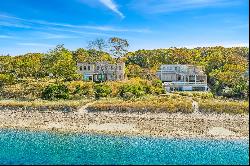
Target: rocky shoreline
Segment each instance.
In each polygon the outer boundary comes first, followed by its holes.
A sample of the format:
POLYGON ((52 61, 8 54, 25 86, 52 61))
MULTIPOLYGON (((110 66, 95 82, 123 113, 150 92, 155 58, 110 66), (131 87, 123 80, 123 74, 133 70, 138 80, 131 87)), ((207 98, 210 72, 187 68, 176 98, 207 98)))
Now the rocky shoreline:
POLYGON ((20 129, 40 131, 51 131, 67 133, 92 133, 103 134, 133 136, 146 136, 170 138, 198 138, 221 139, 249 139, 249 116, 247 115, 211 114, 195 113, 188 114, 174 113, 171 114, 167 113, 123 113, 101 112, 87 112, 83 110, 70 112, 52 111, 37 111, 11 110, 5 109, 0 111, 0 129, 20 129))

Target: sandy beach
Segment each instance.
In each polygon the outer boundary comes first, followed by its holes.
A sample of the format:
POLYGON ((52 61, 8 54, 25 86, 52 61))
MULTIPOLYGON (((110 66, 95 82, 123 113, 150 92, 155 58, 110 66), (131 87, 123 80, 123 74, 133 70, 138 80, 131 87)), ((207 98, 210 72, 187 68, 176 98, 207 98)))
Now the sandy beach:
POLYGON ((194 113, 190 114, 182 114, 176 113, 172 114, 166 113, 157 114, 153 113, 145 113, 141 114, 137 113, 123 113, 101 112, 87 112, 86 110, 80 109, 79 111, 64 113, 66 112, 54 111, 41 112, 37 111, 5 110, 0 110, 0 129, 22 129, 42 131, 68 132, 79 133, 92 133, 118 135, 135 135, 174 138, 201 138, 224 139, 249 139, 249 119, 248 115, 211 114, 194 113))

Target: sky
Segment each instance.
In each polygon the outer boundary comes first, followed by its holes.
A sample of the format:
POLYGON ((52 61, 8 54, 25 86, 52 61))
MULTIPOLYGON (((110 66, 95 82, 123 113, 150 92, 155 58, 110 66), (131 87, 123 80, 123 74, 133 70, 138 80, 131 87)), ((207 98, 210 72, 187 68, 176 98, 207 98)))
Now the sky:
POLYGON ((67 49, 74 50, 81 48, 86 48, 88 42, 100 38, 107 39, 111 37, 120 37, 128 40, 130 44, 129 50, 134 51, 140 49, 151 49, 175 47, 185 47, 190 48, 208 46, 223 46, 227 47, 238 46, 249 46, 249 0, 0 0, 0 55, 17 55, 32 52, 46 52, 53 48, 59 44, 64 44, 67 49))

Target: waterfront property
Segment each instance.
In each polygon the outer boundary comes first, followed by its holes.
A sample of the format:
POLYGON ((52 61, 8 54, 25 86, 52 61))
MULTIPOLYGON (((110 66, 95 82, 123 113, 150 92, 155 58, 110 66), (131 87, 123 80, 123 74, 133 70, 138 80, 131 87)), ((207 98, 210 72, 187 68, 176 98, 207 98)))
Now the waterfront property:
POLYGON ((175 64, 171 65, 163 64, 165 65, 161 65, 160 70, 157 71, 157 75, 163 83, 163 84, 167 91, 172 91, 176 90, 185 91, 193 91, 191 90, 200 91, 206 91, 208 90, 207 81, 207 77, 205 73, 203 71, 201 67, 192 65, 187 65, 175 64))
POLYGON ((96 62, 92 63, 84 62, 78 62, 77 65, 78 69, 78 73, 82 75, 83 76, 83 80, 88 81, 100 82, 105 81, 115 81, 124 80, 125 78, 125 63, 116 63, 114 64, 106 62, 96 62))

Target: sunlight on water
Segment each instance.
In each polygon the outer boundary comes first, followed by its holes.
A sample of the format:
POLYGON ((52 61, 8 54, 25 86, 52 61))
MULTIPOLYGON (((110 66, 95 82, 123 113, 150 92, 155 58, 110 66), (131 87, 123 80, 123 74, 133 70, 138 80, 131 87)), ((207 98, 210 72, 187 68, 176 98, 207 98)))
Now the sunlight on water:
POLYGON ((249 164, 249 144, 248 140, 233 140, 229 141, 217 140, 172 139, 162 139, 139 137, 128 137, 108 136, 98 135, 76 134, 58 134, 46 132, 31 132, 2 130, 0 133, 0 164, 228 164, 249 164))

